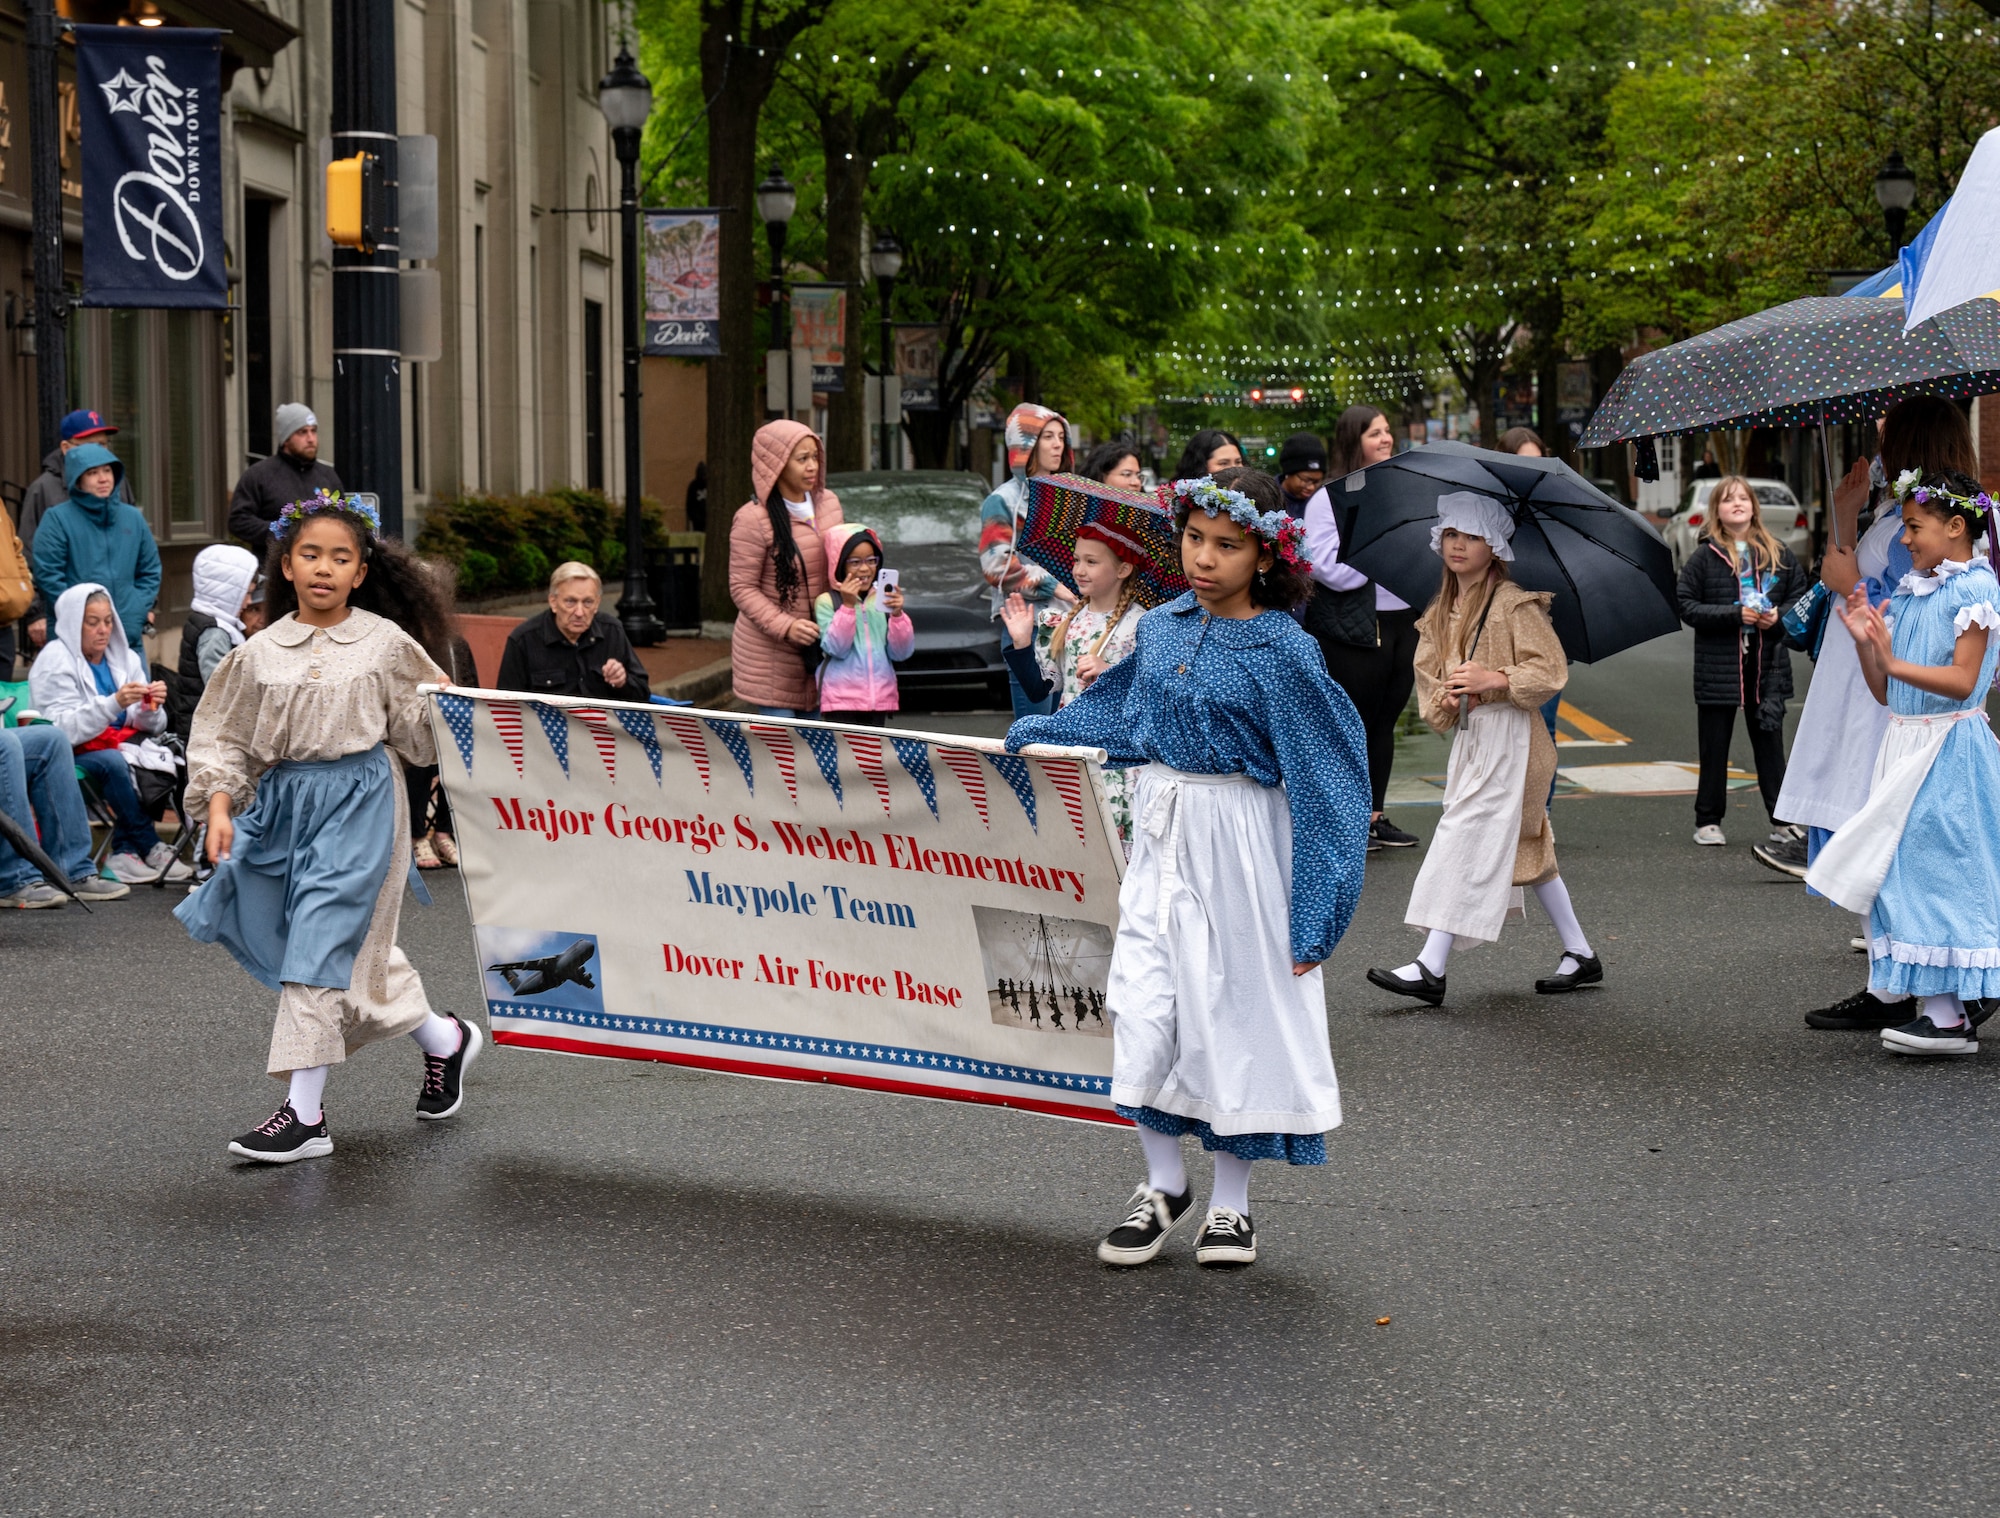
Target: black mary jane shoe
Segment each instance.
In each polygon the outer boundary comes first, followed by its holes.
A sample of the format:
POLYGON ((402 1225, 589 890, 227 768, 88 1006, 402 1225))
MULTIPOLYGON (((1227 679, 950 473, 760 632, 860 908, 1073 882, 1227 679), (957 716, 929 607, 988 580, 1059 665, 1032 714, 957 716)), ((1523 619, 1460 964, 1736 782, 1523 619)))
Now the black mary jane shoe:
POLYGON ((1561 994, 1570 992, 1581 986, 1601 983, 1604 978, 1601 960, 1595 956, 1584 957, 1564 955, 1576 961, 1577 968, 1571 972, 1537 980, 1534 987, 1538 994, 1561 994))
POLYGON ((1417 965, 1418 979, 1405 978, 1393 970, 1371 968, 1365 974, 1371 984, 1394 993, 1414 998, 1434 1007, 1442 1005, 1446 990, 1446 976, 1433 974, 1420 961, 1417 965))

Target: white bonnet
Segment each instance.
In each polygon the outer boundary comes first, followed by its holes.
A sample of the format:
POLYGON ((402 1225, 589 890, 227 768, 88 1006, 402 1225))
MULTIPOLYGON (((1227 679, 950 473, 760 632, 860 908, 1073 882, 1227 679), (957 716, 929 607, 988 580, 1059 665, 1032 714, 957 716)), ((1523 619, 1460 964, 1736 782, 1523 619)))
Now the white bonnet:
POLYGON ((1430 544, 1434 553, 1440 553, 1441 533, 1448 528, 1470 536, 1481 537, 1489 543, 1497 560, 1512 562, 1515 556, 1511 544, 1516 525, 1513 515, 1497 501, 1488 496, 1472 492, 1456 492, 1441 496, 1436 503, 1437 520, 1431 529, 1430 544))

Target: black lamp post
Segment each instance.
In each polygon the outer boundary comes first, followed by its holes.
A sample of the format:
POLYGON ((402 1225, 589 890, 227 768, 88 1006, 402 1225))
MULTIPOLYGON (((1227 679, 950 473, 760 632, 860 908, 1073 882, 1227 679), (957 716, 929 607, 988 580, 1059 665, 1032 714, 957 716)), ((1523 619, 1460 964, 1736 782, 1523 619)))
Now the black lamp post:
POLYGON ((1900 252, 1909 211, 1916 195, 1916 177, 1914 171, 1908 167, 1899 151, 1892 151, 1883 167, 1874 180, 1874 193, 1883 213, 1890 244, 1890 255, 1893 260, 1900 252))
POLYGON ((643 518, 640 414, 642 338, 641 279, 637 170, 643 129, 654 103, 650 82, 637 67, 628 47, 622 46, 610 71, 599 82, 599 104, 610 128, 621 175, 621 291, 623 343, 623 407, 626 497, 626 584, 617 611, 628 638, 635 647, 657 644, 665 635, 646 583, 643 518))
POLYGON ((902 248, 893 235, 884 231, 874 242, 870 255, 871 269, 877 281, 880 301, 880 416, 882 456, 882 469, 887 470, 897 468, 895 442, 898 421, 890 412, 888 378, 893 371, 892 301, 894 284, 903 260, 902 248))
POLYGON ((754 191, 759 213, 765 224, 771 257, 770 289, 771 333, 772 349, 783 354, 784 373, 785 417, 790 420, 795 408, 791 379, 790 325, 784 299, 783 252, 790 220, 796 208, 796 190, 774 165, 754 191))

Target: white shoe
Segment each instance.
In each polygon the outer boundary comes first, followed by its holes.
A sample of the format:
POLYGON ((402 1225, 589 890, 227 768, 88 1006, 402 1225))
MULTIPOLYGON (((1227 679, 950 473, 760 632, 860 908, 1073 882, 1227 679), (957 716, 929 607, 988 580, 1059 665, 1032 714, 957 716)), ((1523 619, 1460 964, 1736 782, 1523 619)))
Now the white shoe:
POLYGON ((1726 843, 1726 839, 1719 825, 1710 824, 1698 827, 1693 836, 1693 840, 1697 845, 1708 846, 1721 846, 1726 843))
POLYGON ((130 852, 116 852, 109 857, 107 864, 113 878, 126 884, 150 882, 158 874, 157 869, 150 868, 145 860, 130 852))
POLYGON ((1852 952, 1860 952, 1865 953, 1869 951, 1869 940, 1859 936, 1850 939, 1850 948, 1852 952))
POLYGON ((178 859, 170 846, 162 842, 149 851, 144 861, 152 873, 148 878, 158 878, 161 871, 165 871, 165 881, 178 884, 191 878, 193 871, 189 865, 178 859))

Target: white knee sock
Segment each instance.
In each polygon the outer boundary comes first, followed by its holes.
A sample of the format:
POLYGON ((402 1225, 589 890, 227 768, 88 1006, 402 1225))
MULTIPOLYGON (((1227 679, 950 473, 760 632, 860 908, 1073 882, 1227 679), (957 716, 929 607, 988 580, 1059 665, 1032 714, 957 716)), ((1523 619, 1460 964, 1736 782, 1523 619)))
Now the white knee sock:
POLYGON ((441 1058, 448 1057, 459 1051, 463 1036, 459 1027, 454 1021, 431 1012, 424 1023, 411 1032, 411 1036, 427 1055, 441 1058))
POLYGON ((1136 1130, 1149 1167, 1149 1187, 1172 1196, 1184 1195, 1188 1189, 1188 1179, 1180 1139, 1140 1125, 1136 1130))
POLYGON ((1940 1030, 1958 1028, 1966 1022, 1966 1016, 1962 1002, 1957 996, 1948 994, 1923 997, 1922 1012, 1940 1030))
POLYGON ((322 1097, 330 1066, 325 1065, 293 1070, 290 1076, 288 1101, 299 1121, 309 1126, 320 1122, 322 1097))
POLYGON ((1229 1209, 1245 1216, 1249 1211, 1248 1190, 1251 1162, 1224 1151, 1217 1151, 1214 1156, 1215 1174, 1211 1205, 1229 1209))
POLYGON ((1455 939, 1451 933, 1440 930, 1430 930, 1424 947, 1420 952, 1416 960, 1394 972, 1405 979, 1420 979, 1419 964, 1435 975, 1444 975, 1455 939))
POLYGON ((1573 973, 1581 959, 1590 957, 1591 949, 1577 918, 1564 882, 1559 875, 1533 888, 1539 902, 1557 929, 1565 951, 1565 957, 1558 969, 1559 974, 1573 973))

